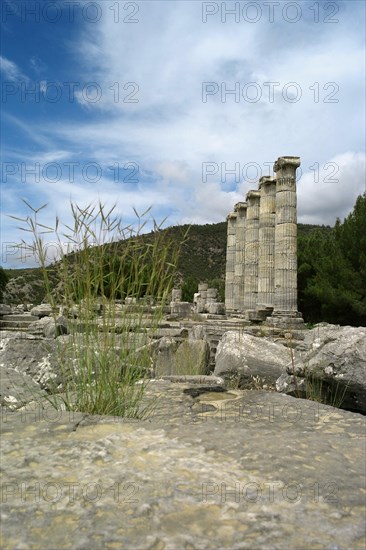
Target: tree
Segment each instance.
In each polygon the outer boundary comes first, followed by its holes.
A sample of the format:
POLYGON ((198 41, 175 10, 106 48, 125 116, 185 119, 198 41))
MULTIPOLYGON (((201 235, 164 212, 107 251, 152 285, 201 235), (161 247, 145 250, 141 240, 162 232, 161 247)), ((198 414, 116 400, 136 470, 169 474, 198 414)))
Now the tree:
POLYGON ((0 266, 0 301, 2 301, 5 288, 9 280, 9 277, 3 268, 3 267, 0 266))
POLYGON ((191 276, 187 276, 189 277, 186 277, 182 285, 182 300, 188 302, 193 302, 194 293, 198 293, 198 286, 199 280, 195 277, 191 276))
POLYGON ((314 322, 323 321, 334 323, 366 326, 366 194, 358 197, 353 211, 342 223, 338 219, 333 230, 327 233, 319 229, 299 238, 298 271, 299 306, 306 320, 314 322))

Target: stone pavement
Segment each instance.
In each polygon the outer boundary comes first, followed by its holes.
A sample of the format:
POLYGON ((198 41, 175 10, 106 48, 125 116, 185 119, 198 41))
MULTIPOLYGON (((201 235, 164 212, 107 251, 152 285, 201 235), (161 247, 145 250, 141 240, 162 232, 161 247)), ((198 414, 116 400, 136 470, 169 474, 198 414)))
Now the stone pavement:
POLYGON ((150 382, 144 400, 154 406, 150 417, 142 421, 90 416, 79 413, 60 412, 34 405, 32 410, 13 411, 3 408, 1 421, 2 437, 2 549, 142 549, 169 550, 232 549, 299 550, 316 549, 339 550, 364 549, 365 477, 365 418, 361 415, 271 392, 228 390, 210 384, 172 383, 168 381, 150 382))

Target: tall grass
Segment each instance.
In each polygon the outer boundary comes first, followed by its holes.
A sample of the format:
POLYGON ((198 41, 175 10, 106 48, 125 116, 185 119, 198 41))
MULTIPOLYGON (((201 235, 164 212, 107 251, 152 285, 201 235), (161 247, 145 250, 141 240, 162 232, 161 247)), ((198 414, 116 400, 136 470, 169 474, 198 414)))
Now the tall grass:
POLYGON ((303 389, 300 388, 298 376, 296 372, 295 359, 292 345, 293 341, 293 335, 291 331, 286 338, 291 360, 291 366, 292 378, 294 383, 295 397, 300 398, 305 398, 309 400, 332 406, 336 408, 341 408, 346 396, 347 389, 349 384, 343 386, 338 382, 334 380, 327 382, 324 379, 324 374, 320 365, 315 369, 310 369, 308 365, 305 365, 302 376, 304 383, 303 389))
POLYGON ((22 239, 21 246, 37 259, 42 273, 46 302, 51 303, 56 323, 60 310, 68 319, 68 335, 57 339, 58 360, 62 371, 62 381, 48 398, 58 408, 61 400, 63 408, 94 414, 140 417, 146 413, 141 403, 151 365, 151 346, 147 346, 158 326, 171 293, 180 247, 186 237, 182 233, 182 243, 169 238, 154 220, 154 230, 142 240, 142 234, 150 217, 150 208, 140 215, 135 210, 136 224, 124 226, 119 216, 115 214, 116 206, 108 210, 101 202, 83 207, 71 203, 72 224, 62 226, 57 217, 53 228, 40 222, 40 218, 46 205, 36 208, 24 201, 31 214, 24 218, 12 217, 23 224, 20 229, 31 234, 31 242, 22 239), (47 250, 51 235, 57 251, 57 257, 52 266, 48 265, 47 250))

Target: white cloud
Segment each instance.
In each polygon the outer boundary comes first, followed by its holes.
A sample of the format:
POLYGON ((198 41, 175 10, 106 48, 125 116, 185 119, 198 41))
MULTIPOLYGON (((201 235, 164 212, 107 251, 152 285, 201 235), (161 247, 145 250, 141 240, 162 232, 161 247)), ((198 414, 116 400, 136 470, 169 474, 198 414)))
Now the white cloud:
MULTIPOLYGON (((56 186, 44 185, 34 189, 38 196, 42 194, 66 217, 68 197, 82 201, 99 196, 108 201, 119 198, 127 210, 133 205, 142 208, 154 204, 161 213, 171 213, 171 222, 189 222, 204 223, 223 220, 236 202, 250 189, 257 186, 252 177, 254 167, 258 166, 258 179, 272 170, 268 165, 281 155, 297 155, 301 157, 303 174, 299 182, 299 221, 313 223, 334 223, 336 216, 344 216, 352 207, 357 194, 363 192, 362 170, 364 138, 364 76, 360 68, 363 57, 364 30, 360 26, 362 6, 354 2, 340 3, 339 24, 314 24, 307 2, 300 2, 305 19, 293 25, 280 20, 271 25, 264 17, 259 23, 222 24, 219 17, 211 18, 206 25, 201 22, 201 2, 178 2, 140 2, 137 24, 114 23, 112 10, 103 10, 103 17, 93 28, 93 34, 84 29, 73 44, 79 63, 74 81, 97 82, 102 92, 101 100, 92 104, 80 90, 75 98, 85 108, 81 119, 64 118, 30 126, 23 122, 12 119, 41 149, 31 158, 40 158, 41 162, 96 161, 105 169, 115 163, 135 162, 140 166, 139 182, 134 185, 117 184, 106 177, 97 186, 81 180, 73 184, 65 178, 56 186), (229 169, 240 163, 241 180, 228 185, 220 173, 202 182, 202 165, 207 162, 223 163, 229 169), (204 103, 202 97, 202 82, 216 82, 220 91, 204 103), (226 103, 221 101, 220 88, 232 89, 239 82, 239 102, 228 94, 226 103), (247 87, 247 83, 255 83, 262 94, 258 102, 252 102, 247 87), (331 162, 338 165, 337 182, 331 182, 331 162), (271 100, 266 82, 276 83, 271 100), (314 181, 314 165, 319 164, 319 182, 314 181), (290 100, 298 88, 301 93, 298 103, 290 100), (129 103, 132 91, 139 103, 129 103), (126 83, 136 83, 138 88, 124 87, 126 83)), ((327 14, 320 3, 321 19, 327 14)))
POLYGON ((0 70, 3 74, 5 78, 13 82, 23 81, 24 82, 29 82, 29 78, 23 74, 20 68, 12 61, 6 58, 7 57, 0 56, 0 70))
POLYGON ((314 164, 312 171, 303 174, 298 184, 299 221, 303 223, 325 224, 334 225, 337 216, 343 219, 353 207, 357 196, 366 192, 365 180, 366 166, 366 157, 364 153, 356 153, 348 152, 331 159, 319 167, 314 164))
POLYGON ((32 56, 29 61, 29 63, 31 67, 37 75, 38 75, 46 71, 48 67, 47 66, 38 56, 32 56))

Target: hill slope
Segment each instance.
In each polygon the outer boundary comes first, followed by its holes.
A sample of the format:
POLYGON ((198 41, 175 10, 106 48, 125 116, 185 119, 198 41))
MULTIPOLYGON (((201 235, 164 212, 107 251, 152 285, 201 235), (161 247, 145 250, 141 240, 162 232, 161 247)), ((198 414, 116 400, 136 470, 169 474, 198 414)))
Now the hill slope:
MULTIPOLYGON (((216 224, 196 225, 187 225, 171 227, 163 230, 171 238, 175 241, 180 242, 184 232, 189 229, 188 238, 182 247, 177 270, 177 283, 191 280, 192 291, 198 281, 211 281, 220 279, 224 282, 225 275, 227 232, 227 222, 221 222, 216 224)), ((5 270, 10 279, 5 292, 4 301, 11 304, 24 303, 29 303, 39 304, 43 299, 42 277, 39 268, 26 269, 22 268, 5 270)), ((299 224, 298 229, 299 237, 307 235, 321 226, 303 225, 299 224)), ((151 233, 141 236, 147 243, 151 238, 151 233)), ((325 232, 331 229, 323 226, 325 232)))

